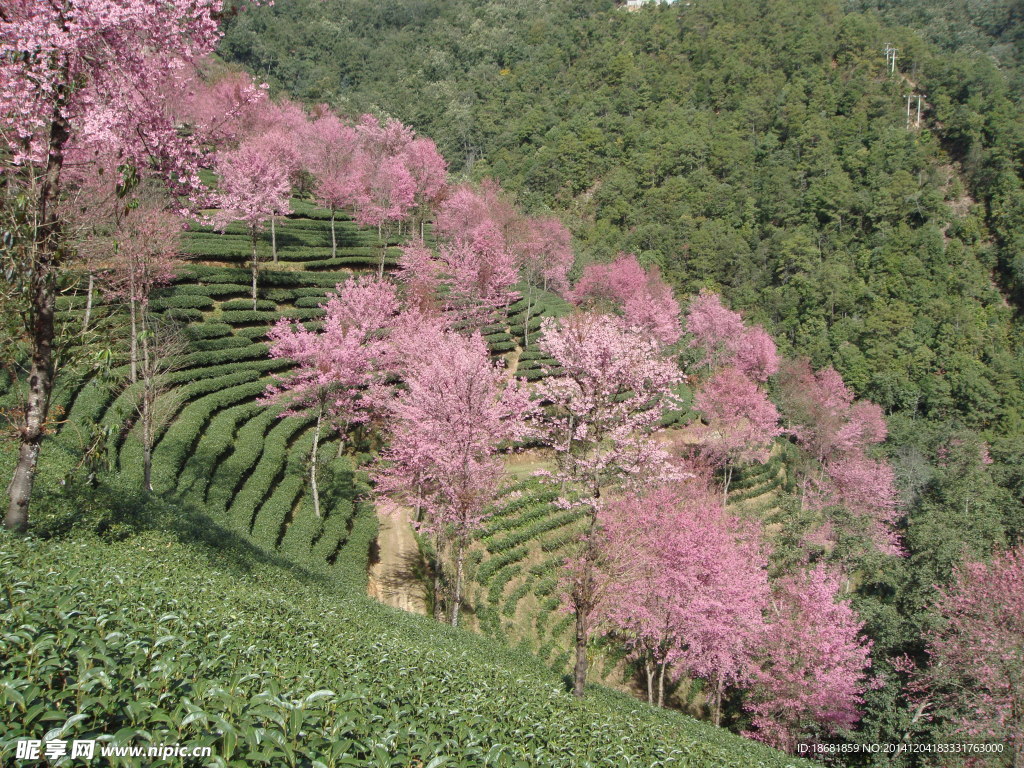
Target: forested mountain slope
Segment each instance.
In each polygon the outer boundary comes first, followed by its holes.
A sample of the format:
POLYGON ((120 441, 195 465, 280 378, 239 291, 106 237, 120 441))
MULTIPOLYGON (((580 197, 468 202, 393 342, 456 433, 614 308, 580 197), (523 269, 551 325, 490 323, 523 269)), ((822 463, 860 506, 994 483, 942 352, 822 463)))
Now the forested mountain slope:
POLYGON ((619 250, 638 251, 684 290, 713 285, 816 364, 833 363, 858 391, 893 412, 1007 434, 1018 430, 1022 369, 1012 303, 1019 267, 1020 175, 1024 127, 1005 76, 988 57, 942 54, 912 30, 886 27, 875 13, 846 13, 840 4, 816 0, 798 3, 719 0, 626 13, 609 2, 438 3, 295 2, 238 17, 221 51, 299 97, 387 111, 434 137, 454 166, 475 177, 494 176, 529 206, 564 211, 581 243, 583 260, 607 258, 619 250), (907 128, 905 93, 925 92, 921 126, 907 128), (887 41, 900 49, 897 72, 889 74, 882 48, 887 41))
MULTIPOLYGON (((855 597, 875 642, 876 658, 918 652, 924 601, 932 585, 946 581, 954 564, 1019 540, 1024 529, 1024 233, 1024 116, 1020 108, 1019 10, 1005 2, 706 0, 627 12, 606 0, 539 2, 293 0, 232 19, 220 53, 299 99, 328 102, 348 111, 377 110, 406 121, 436 140, 455 171, 474 179, 494 177, 532 211, 556 211, 574 231, 579 267, 629 250, 661 268, 681 296, 709 286, 770 330, 786 354, 809 356, 814 366, 834 365, 855 392, 885 407, 890 430, 887 447, 903 493, 904 566, 864 567, 855 597), (887 43, 899 51, 892 72, 884 52, 887 43)), ((904 733, 907 721, 892 686, 872 695, 864 740, 904 733)))

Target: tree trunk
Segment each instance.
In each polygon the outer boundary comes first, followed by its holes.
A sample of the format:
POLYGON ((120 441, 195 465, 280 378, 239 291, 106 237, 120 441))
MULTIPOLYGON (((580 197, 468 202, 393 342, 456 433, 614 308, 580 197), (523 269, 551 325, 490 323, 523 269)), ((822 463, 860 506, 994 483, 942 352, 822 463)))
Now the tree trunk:
POLYGON ((311 452, 310 461, 310 478, 312 495, 315 517, 321 518, 320 502, 317 479, 318 451, 324 410, 322 404, 318 413, 311 452))
POLYGON ((444 621, 442 578, 440 556, 436 554, 432 562, 433 580, 434 619, 439 622, 444 621))
POLYGON ((129 300, 130 320, 130 382, 135 383, 138 379, 138 309, 136 299, 129 300))
POLYGON ((152 452, 154 440, 154 416, 153 409, 157 385, 156 376, 149 354, 148 338, 145 332, 145 314, 142 318, 143 329, 142 340, 143 361, 142 430, 144 480, 143 485, 145 491, 149 492, 153 491, 152 480, 152 452))
POLYGON ((723 683, 720 675, 714 675, 714 705, 712 715, 712 722, 718 728, 721 724, 722 707, 723 693, 723 683))
POLYGON ((255 228, 251 228, 251 257, 250 261, 251 267, 251 289, 253 304, 253 312, 257 311, 257 286, 259 267, 257 252, 257 240, 255 228))
POLYGON ((574 674, 574 683, 573 692, 576 697, 580 698, 584 696, 588 662, 587 655, 587 648, 589 636, 588 617, 585 611, 576 608, 576 631, 575 648, 576 654, 574 674))
POLYGON ((278 262, 278 256, 276 246, 276 216, 271 216, 270 222, 271 224, 271 234, 272 256, 274 262, 278 262))
POLYGON ((456 545, 456 570, 453 596, 453 600, 451 608, 451 625, 456 628, 458 624, 462 593, 463 571, 465 546, 463 541, 459 540, 456 545))
POLYGON ((94 275, 91 271, 88 277, 87 300, 83 322, 83 333, 88 331, 92 311, 94 290, 94 275))
POLYGON ((335 209, 331 208, 331 230, 332 252, 332 258, 336 258, 337 254, 337 247, 335 223, 335 209))
POLYGON ((663 661, 660 665, 658 685, 658 707, 664 707, 664 686, 665 674, 667 663, 663 661))
POLYGON ((48 142, 47 166, 39 189, 37 217, 38 224, 32 234, 29 289, 30 305, 28 323, 31 344, 27 399, 25 403, 24 421, 19 431, 19 458, 8 487, 9 504, 4 523, 7 528, 20 532, 27 530, 29 504, 33 487, 41 443, 44 437, 55 373, 53 365, 53 343, 55 336, 55 309, 56 297, 54 273, 60 258, 60 222, 55 208, 64 158, 64 148, 69 138, 68 123, 62 112, 65 103, 63 97, 54 109, 48 142))
POLYGON ((650 658, 645 658, 644 663, 647 686, 647 702, 649 705, 653 705, 654 697, 654 668, 651 662, 650 658))
POLYGON ((723 508, 728 504, 728 493, 733 472, 733 468, 731 463, 727 463, 725 469, 725 474, 723 490, 723 508))
POLYGON ((383 279, 384 269, 384 264, 385 258, 386 248, 383 244, 381 247, 381 253, 378 272, 378 279, 383 279))
POLYGON ((529 327, 532 305, 532 297, 533 289, 531 284, 528 292, 527 305, 524 326, 524 349, 528 348, 529 331, 529 327))
POLYGON ((143 448, 143 463, 144 475, 143 482, 144 490, 151 493, 153 489, 152 482, 152 451, 147 443, 143 448))

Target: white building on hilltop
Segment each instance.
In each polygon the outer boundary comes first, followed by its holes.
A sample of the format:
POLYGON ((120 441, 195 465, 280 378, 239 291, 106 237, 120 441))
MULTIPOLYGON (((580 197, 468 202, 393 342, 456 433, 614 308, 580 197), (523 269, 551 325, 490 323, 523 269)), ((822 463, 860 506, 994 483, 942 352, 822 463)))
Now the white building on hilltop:
POLYGON ((678 0, 626 0, 625 8, 630 9, 637 9, 644 5, 655 2, 670 4, 674 4, 678 0))

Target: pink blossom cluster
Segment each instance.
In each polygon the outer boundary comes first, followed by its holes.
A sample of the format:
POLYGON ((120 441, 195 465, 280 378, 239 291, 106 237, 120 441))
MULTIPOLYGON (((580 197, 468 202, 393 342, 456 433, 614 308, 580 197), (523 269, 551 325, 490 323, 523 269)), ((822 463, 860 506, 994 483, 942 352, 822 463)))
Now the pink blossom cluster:
POLYGON ((886 461, 872 457, 868 451, 885 439, 887 430, 881 409, 875 404, 855 398, 838 373, 830 367, 815 373, 806 361, 792 363, 784 373, 781 388, 790 429, 797 442, 824 471, 806 474, 801 484, 803 504, 813 509, 825 510, 840 506, 862 522, 875 545, 883 552, 896 555, 902 552, 893 527, 900 513, 893 471, 886 461))
POLYGON ((696 349, 700 355, 699 364, 715 369, 728 365, 734 366, 746 375, 762 383, 779 370, 779 360, 776 345, 762 326, 746 326, 740 314, 724 307, 718 294, 704 290, 690 303, 686 318, 686 331, 691 337, 689 346, 696 349))
POLYGON ((644 270, 634 254, 621 254, 609 264, 589 264, 571 293, 573 301, 582 306, 604 307, 620 314, 628 325, 642 329, 662 344, 668 346, 679 340, 681 333, 679 320, 680 308, 672 293, 671 287, 663 281, 656 267, 644 270))
POLYGON ((220 37, 217 18, 222 9, 222 0, 84 0, 71 3, 54 3, 31 0, 9 0, 0 23, 0 133, 12 153, 13 168, 57 162, 70 150, 84 156, 102 153, 141 169, 152 169, 194 203, 200 200, 203 188, 197 173, 202 156, 201 137, 180 134, 175 118, 175 82, 185 78, 199 58, 211 52, 220 37))
POLYGON ((436 255, 429 253, 421 243, 407 246, 401 263, 404 280, 424 301, 432 291, 437 301, 439 288, 444 286, 444 306, 458 319, 479 325, 495 321, 498 311, 522 295, 518 285, 524 283, 531 301, 535 290, 566 290, 573 257, 570 233, 556 217, 526 217, 502 193, 498 185, 488 179, 478 187, 463 184, 451 190, 439 208, 434 230, 439 242, 436 255))

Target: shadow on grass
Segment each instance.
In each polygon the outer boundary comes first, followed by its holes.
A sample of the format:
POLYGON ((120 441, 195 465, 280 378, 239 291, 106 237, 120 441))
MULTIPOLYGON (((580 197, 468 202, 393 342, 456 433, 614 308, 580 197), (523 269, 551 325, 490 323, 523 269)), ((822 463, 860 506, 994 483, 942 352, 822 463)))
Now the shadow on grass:
POLYGON ((157 531, 170 534, 182 544, 199 548, 212 567, 237 576, 248 576, 266 567, 284 570, 303 583, 328 587, 336 585, 326 568, 323 572, 257 546, 246 538, 213 519, 202 510, 173 493, 147 493, 127 485, 115 477, 90 486, 80 482, 71 482, 66 486, 41 488, 33 512, 30 533, 40 538, 72 538, 76 536, 94 534, 111 541, 124 540, 146 532, 157 531))

